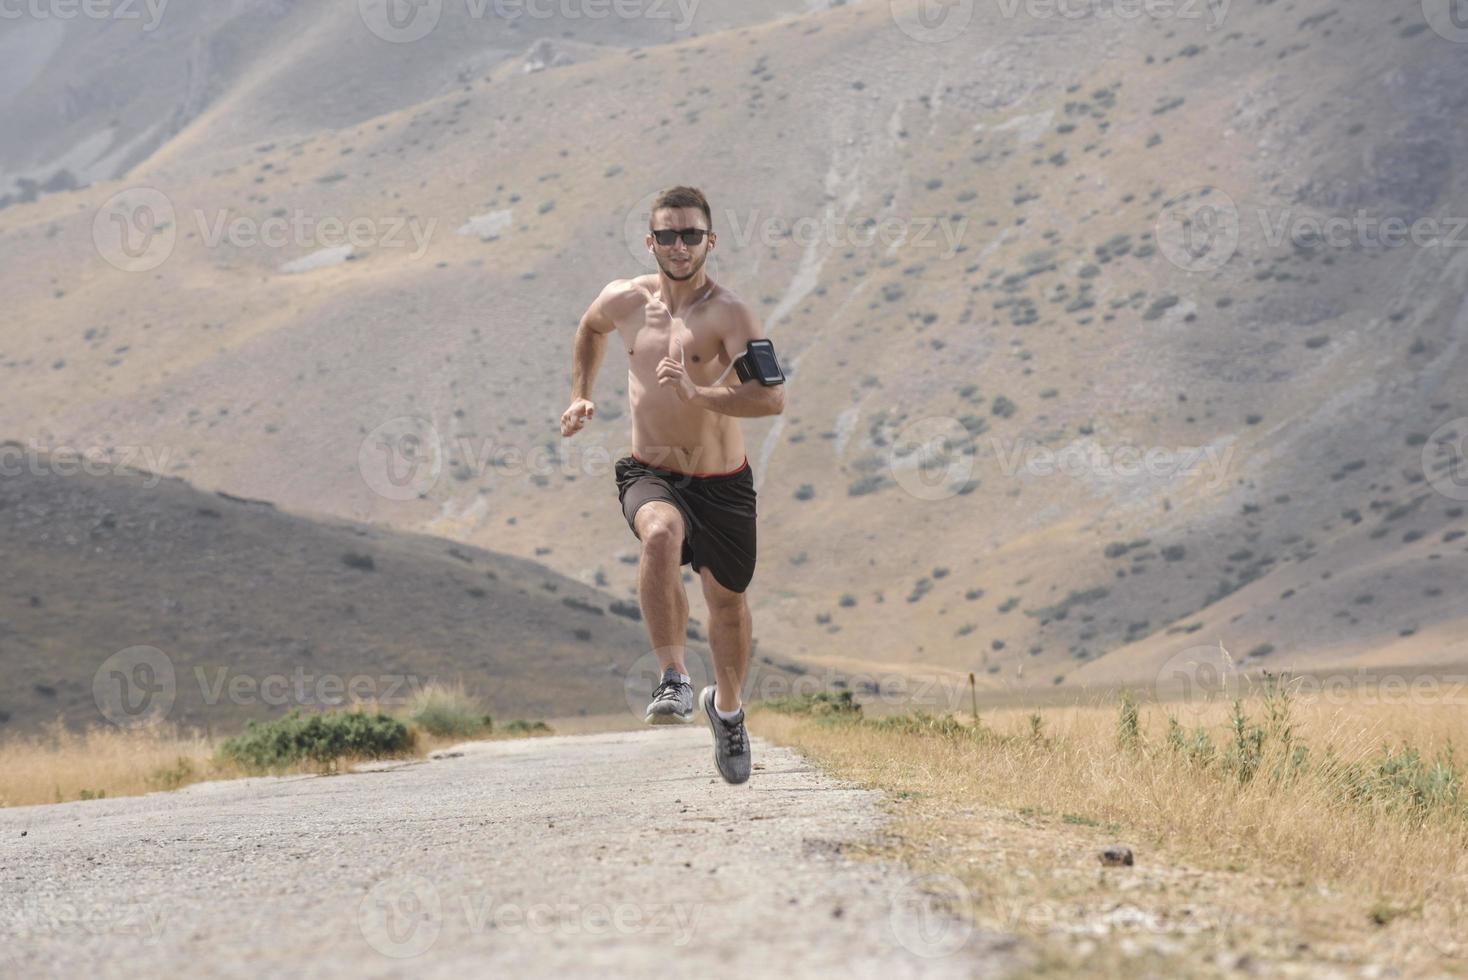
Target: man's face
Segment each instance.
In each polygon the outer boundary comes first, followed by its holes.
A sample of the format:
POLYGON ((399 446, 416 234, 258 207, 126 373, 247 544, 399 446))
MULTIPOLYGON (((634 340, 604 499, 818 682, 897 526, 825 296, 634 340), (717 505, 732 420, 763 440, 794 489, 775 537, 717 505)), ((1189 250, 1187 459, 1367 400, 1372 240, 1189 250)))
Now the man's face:
MULTIPOLYGON (((669 247, 658 244, 651 230, 645 240, 662 271, 669 279, 680 281, 692 278, 703 266, 709 250, 715 243, 716 235, 709 231, 697 245, 687 245, 679 235, 669 247)), ((651 225, 652 230, 677 230, 690 228, 709 229, 701 208, 664 208, 656 211, 652 216, 651 225)))

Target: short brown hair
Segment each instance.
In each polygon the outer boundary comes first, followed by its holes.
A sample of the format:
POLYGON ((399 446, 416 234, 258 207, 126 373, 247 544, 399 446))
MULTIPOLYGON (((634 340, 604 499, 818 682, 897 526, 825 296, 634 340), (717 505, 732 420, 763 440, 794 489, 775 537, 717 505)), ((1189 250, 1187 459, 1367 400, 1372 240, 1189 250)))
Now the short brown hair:
POLYGON ((695 188, 681 185, 664 190, 654 202, 649 212, 649 227, 651 228, 653 214, 658 210, 665 208, 700 208, 704 214, 709 230, 713 230, 710 207, 703 193, 695 188))

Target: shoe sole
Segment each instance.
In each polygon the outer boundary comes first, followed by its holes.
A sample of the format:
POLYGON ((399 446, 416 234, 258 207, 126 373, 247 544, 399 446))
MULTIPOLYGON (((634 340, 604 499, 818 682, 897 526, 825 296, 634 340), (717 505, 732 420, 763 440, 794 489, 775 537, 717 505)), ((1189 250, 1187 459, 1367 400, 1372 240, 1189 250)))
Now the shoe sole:
POLYGON ((644 717, 647 724, 658 726, 669 725, 688 724, 693 722, 693 713, 691 709, 687 714, 671 713, 649 713, 644 717))

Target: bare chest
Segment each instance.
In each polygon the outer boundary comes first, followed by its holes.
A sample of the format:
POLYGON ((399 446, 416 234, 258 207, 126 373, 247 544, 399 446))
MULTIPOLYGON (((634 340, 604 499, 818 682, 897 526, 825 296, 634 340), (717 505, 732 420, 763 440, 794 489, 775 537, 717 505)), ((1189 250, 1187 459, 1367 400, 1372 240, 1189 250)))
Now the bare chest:
POLYGON ((627 322, 618 324, 618 332, 628 356, 629 366, 635 376, 655 382, 657 366, 664 357, 678 358, 681 347, 683 361, 690 378, 697 384, 711 384, 730 363, 712 318, 695 311, 686 317, 672 317, 670 326, 654 327, 646 325, 640 312, 627 322))

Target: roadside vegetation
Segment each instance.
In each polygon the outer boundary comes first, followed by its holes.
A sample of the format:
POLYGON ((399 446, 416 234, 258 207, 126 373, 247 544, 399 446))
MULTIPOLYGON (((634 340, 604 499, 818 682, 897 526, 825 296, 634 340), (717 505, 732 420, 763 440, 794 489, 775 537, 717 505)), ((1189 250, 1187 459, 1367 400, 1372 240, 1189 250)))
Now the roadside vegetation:
POLYGON ((1029 935, 1051 952, 1048 967, 1060 974, 1137 966, 1207 975, 1255 966, 1268 972, 1370 963, 1434 972, 1455 963, 1468 973, 1468 793, 1457 747, 1468 737, 1468 715, 1459 704, 1382 704, 1365 697, 1325 702, 1300 697, 1289 677, 1267 676, 1242 698, 1209 705, 1146 702, 1127 692, 1100 702, 1037 711, 1019 704, 974 715, 921 711, 870 717, 849 691, 765 701, 752 716, 751 732, 793 746, 836 775, 887 792, 898 844, 874 851, 947 881, 977 926, 1029 935), (1117 848, 1136 854, 1134 865, 1111 860, 1117 848))
POLYGON ((126 729, 102 724, 78 731, 56 722, 32 736, 15 736, 0 742, 0 806, 17 806, 134 795, 175 789, 199 781, 250 776, 341 772, 367 760, 417 759, 456 741, 522 737, 552 733, 544 722, 517 720, 499 726, 462 684, 430 684, 407 704, 389 711, 368 703, 320 713, 295 711, 270 721, 248 723, 245 730, 228 738, 161 722, 126 729))

